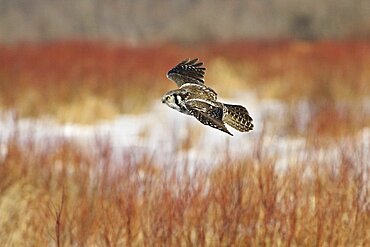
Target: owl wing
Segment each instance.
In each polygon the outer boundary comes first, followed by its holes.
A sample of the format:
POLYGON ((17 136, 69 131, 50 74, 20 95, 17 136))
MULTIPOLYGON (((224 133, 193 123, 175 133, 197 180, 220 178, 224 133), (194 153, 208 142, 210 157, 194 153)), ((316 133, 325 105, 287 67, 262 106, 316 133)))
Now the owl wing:
POLYGON ((199 121, 203 124, 215 128, 224 132, 232 136, 232 135, 228 130, 222 120, 223 114, 223 109, 220 107, 214 105, 202 100, 197 100, 193 99, 195 100, 188 100, 185 104, 186 107, 191 115, 193 116, 199 121))
POLYGON ((171 69, 167 74, 167 78, 168 78, 173 81, 180 87, 184 84, 186 83, 190 83, 203 85, 204 83, 204 76, 206 68, 202 67, 203 63, 202 62, 198 62, 198 58, 192 60, 188 59, 184 60, 171 69))
POLYGON ((189 93, 190 97, 190 98, 203 99, 203 100, 216 101, 217 99, 217 93, 212 89, 204 85, 197 84, 191 83, 186 83, 179 87, 189 93))

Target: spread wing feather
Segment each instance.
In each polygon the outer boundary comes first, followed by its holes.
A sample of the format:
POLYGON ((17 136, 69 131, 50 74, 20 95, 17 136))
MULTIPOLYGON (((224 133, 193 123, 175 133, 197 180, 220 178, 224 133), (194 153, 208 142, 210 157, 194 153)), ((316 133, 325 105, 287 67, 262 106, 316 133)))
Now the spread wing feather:
POLYGON ((232 135, 228 130, 222 120, 223 114, 223 109, 220 107, 213 105, 201 100, 190 100, 185 103, 186 108, 189 110, 190 115, 194 116, 195 118, 203 124, 215 128, 224 132, 227 133, 232 136, 232 135))
POLYGON ((201 67, 204 65, 203 64, 202 62, 198 62, 198 58, 192 60, 188 59, 184 60, 171 69, 167 74, 167 78, 168 78, 173 81, 180 87, 184 84, 186 83, 190 83, 203 85, 204 81, 205 67, 201 67))
POLYGON ((215 128, 224 132, 232 136, 232 135, 228 130, 224 124, 220 121, 209 116, 205 113, 197 110, 192 109, 194 110, 190 110, 190 114, 193 116, 203 124, 215 128))

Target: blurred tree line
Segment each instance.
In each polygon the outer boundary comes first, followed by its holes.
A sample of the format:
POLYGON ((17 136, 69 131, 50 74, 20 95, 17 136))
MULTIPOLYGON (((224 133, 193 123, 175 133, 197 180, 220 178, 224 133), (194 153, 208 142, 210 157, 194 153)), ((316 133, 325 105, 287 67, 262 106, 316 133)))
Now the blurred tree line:
POLYGON ((283 39, 287 38, 316 39, 366 38, 370 37, 370 0, 248 0, 244 1, 208 0, 201 1, 189 0, 62 0, 0 0, 0 42, 37 41, 64 39, 84 39, 122 41, 136 43, 169 41, 190 42, 196 41, 219 40, 223 41, 235 39, 283 39))

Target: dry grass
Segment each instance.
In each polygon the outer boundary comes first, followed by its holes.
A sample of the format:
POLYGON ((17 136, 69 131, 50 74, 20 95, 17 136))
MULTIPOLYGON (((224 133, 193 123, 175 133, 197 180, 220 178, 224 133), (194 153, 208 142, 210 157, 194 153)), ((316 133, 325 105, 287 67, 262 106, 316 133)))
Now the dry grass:
POLYGON ((370 63, 370 43, 365 41, 361 42, 323 42, 314 43, 288 42, 273 43, 265 42, 235 42, 223 44, 202 44, 197 47, 185 47, 169 44, 146 47, 132 47, 100 43, 76 42, 37 44, 27 44, 12 46, 0 46, 0 108, 13 108, 22 116, 38 116, 46 114, 55 116, 61 121, 89 122, 98 119, 107 119, 122 113, 143 111, 152 99, 157 99, 166 91, 174 87, 165 77, 167 70, 181 59, 188 57, 201 57, 206 63, 208 84, 225 96, 230 95, 240 89, 256 91, 260 97, 277 98, 293 104, 299 100, 306 99, 316 102, 335 102, 343 100, 360 100, 364 96, 370 95, 370 73, 367 68, 370 63), (98 110, 99 105, 108 111, 98 110), (81 116, 74 112, 85 112, 81 116))
POLYGON ((306 98, 314 100, 332 100, 352 99, 361 96, 370 94, 369 84, 367 83, 370 73, 366 68, 370 61, 370 49, 369 42, 341 42, 319 41, 321 42, 308 43, 304 42, 256 43, 236 42, 231 44, 219 45, 210 48, 212 54, 218 54, 232 62, 232 66, 235 75, 243 79, 252 88, 257 89, 261 96, 268 97, 276 97, 283 100, 292 100, 306 98))
MULTIPOLYGON (((218 91, 230 96, 239 89, 255 90, 260 98, 278 98, 291 107, 281 119, 260 119, 268 123, 279 124, 279 135, 275 136, 270 132, 263 132, 252 148, 253 155, 238 157, 227 157, 208 170, 188 162, 180 166, 169 156, 161 165, 148 152, 142 159, 133 147, 123 151, 121 156, 114 155, 109 141, 102 138, 91 143, 79 142, 61 138, 36 140, 31 129, 27 140, 19 138, 15 119, 13 136, 6 141, 0 130, 0 246, 7 246, 93 246, 370 246, 370 169, 366 147, 355 138, 363 128, 370 125, 370 118, 362 100, 370 95, 369 72, 365 66, 370 63, 370 44, 365 42, 265 43, 237 43, 200 45, 198 49, 167 44, 155 47, 129 47, 95 43, 68 42, 51 44, 4 46, 0 48, 0 110, 15 109, 19 117, 51 115, 64 122, 79 122, 88 123, 101 119, 108 119, 122 113, 143 111, 146 104, 174 86, 163 77, 167 70, 181 58, 195 56, 204 57, 207 67, 207 81, 218 91), (289 167, 283 171, 278 168, 279 157, 267 155, 265 140, 287 136, 297 135, 306 140, 303 150, 288 159, 289 167), (297 102, 302 99, 306 100, 310 116, 305 128, 300 128, 297 102), (334 162, 328 145, 341 148, 334 162)), ((178 147, 172 157, 192 149, 201 135, 201 129, 192 128, 181 141, 172 140, 178 147)))
POLYGON ((16 135, 6 146, 7 154, 0 160, 0 201, 1 223, 0 244, 10 246, 27 244, 31 246, 53 245, 58 246, 246 246, 365 246, 369 244, 370 233, 369 200, 370 196, 369 169, 362 146, 353 141, 343 148, 337 164, 329 163, 315 156, 308 156, 311 144, 303 154, 285 172, 276 169, 276 160, 264 158, 263 139, 254 146, 255 154, 235 162, 225 160, 211 170, 198 169, 189 174, 188 165, 160 168, 148 158, 141 161, 132 161, 133 150, 123 154, 121 159, 113 159, 109 143, 99 139, 87 149, 71 141, 53 140, 38 143, 30 138, 25 147, 20 147, 16 135))

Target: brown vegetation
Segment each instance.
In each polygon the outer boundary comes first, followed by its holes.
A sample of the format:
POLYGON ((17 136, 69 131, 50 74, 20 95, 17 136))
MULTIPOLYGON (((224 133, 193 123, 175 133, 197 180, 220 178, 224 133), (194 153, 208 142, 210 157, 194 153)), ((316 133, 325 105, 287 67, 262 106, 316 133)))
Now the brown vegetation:
POLYGON ((207 70, 206 80, 209 85, 224 95, 236 92, 240 89, 255 91, 262 97, 273 97, 292 103, 304 98, 323 105, 347 100, 361 101, 363 97, 370 95, 370 74, 367 66, 370 62, 370 45, 366 42, 317 42, 313 43, 291 42, 272 43, 268 42, 235 42, 224 44, 204 44, 197 47, 184 47, 170 44, 147 47, 116 46, 111 44, 80 42, 68 42, 64 43, 30 44, 11 46, 1 46, 0 51, 0 109, 15 109, 20 116, 31 116, 52 115, 63 121, 90 122, 99 119, 108 119, 122 113, 142 111, 152 100, 160 98, 164 91, 174 87, 165 77, 166 72, 179 60, 189 57, 199 57, 206 62, 207 70))
POLYGON ((86 148, 71 141, 59 140, 45 141, 42 145, 31 138, 22 148, 15 135, 3 148, 7 150, 6 155, 0 158, 0 229, 0 242, 4 245, 33 245, 38 246, 54 244, 58 246, 264 246, 368 246, 370 224, 369 209, 370 197, 369 168, 363 148, 354 141, 344 145, 337 164, 328 162, 317 155, 308 156, 312 145, 308 145, 300 158, 290 163, 290 167, 283 171, 277 169, 276 160, 264 158, 263 138, 254 146, 255 154, 251 157, 241 157, 234 162, 227 158, 210 170, 198 168, 189 173, 188 165, 183 166, 175 165, 171 168, 158 166, 150 159, 134 162, 130 153, 124 153, 121 159, 113 159, 108 141, 100 140, 86 148))
MULTIPOLYGON (((115 154, 108 139, 98 138, 87 141, 59 137, 36 139, 31 128, 25 138, 17 128, 18 120, 14 120, 9 138, 0 130, 0 246, 7 246, 108 246, 368 246, 370 237, 370 175, 368 142, 359 139, 370 123, 369 111, 365 101, 370 96, 370 71, 366 68, 370 61, 370 44, 366 42, 332 42, 326 41, 309 43, 283 41, 278 43, 262 42, 237 42, 221 44, 200 44, 198 48, 168 44, 149 47, 133 47, 101 43, 77 42, 34 44, 0 46, 0 111, 13 110, 21 117, 51 115, 61 121, 82 122, 88 123, 100 119, 108 119, 122 113, 141 111, 175 85, 165 79, 165 72, 179 60, 188 57, 204 58, 207 68, 207 83, 223 95, 232 96, 241 89, 256 92, 258 98, 279 100, 288 106, 286 114, 277 119, 261 119, 257 127, 270 124, 279 129, 279 134, 275 134, 273 129, 247 134, 246 138, 253 138, 257 141, 250 148, 253 154, 233 158, 231 153, 208 169, 199 162, 195 164, 188 161, 186 152, 192 149, 201 138, 202 131, 196 128, 187 131, 188 136, 171 141, 178 146, 171 156, 159 161, 144 149, 137 152, 136 147, 122 148, 120 155, 115 154), (267 155, 272 145, 265 145, 272 138, 280 139, 281 135, 299 137, 304 143, 299 152, 285 158, 286 169, 281 170, 281 154, 267 155), (301 100, 305 101, 309 116, 306 127, 300 127, 301 112, 297 105, 301 100), (177 165, 175 158, 181 153, 185 160, 177 165)), ((236 147, 225 145, 224 152, 236 147)), ((152 130, 148 129, 142 131, 143 137, 152 130)))

